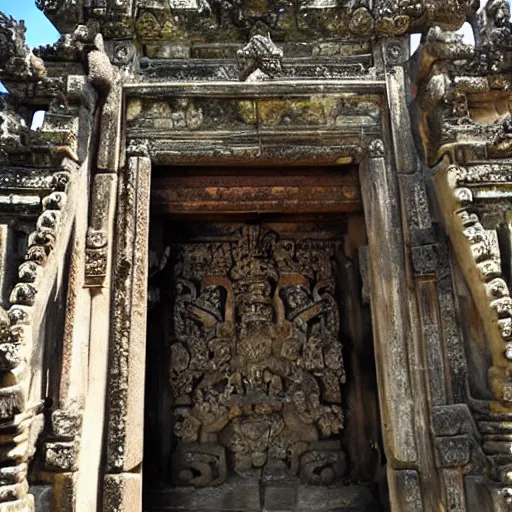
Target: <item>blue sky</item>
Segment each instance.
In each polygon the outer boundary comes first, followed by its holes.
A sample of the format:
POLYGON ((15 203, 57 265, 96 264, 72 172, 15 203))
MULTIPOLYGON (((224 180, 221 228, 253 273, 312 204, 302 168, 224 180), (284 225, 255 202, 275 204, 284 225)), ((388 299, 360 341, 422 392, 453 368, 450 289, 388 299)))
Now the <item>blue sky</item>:
MULTIPOLYGON (((52 24, 36 6, 34 0, 0 0, 0 10, 6 14, 11 16, 17 20, 24 20, 27 30, 25 34, 27 43, 31 47, 36 47, 42 45, 54 43, 59 38, 59 33, 52 24)), ((0 82, 0 92, 5 92, 5 90, 0 82)))
POLYGON ((35 0, 0 0, 0 10, 18 20, 25 20, 25 25, 27 29, 26 36, 27 43, 31 47, 38 46, 55 42, 59 38, 59 33, 51 23, 35 5, 35 0))

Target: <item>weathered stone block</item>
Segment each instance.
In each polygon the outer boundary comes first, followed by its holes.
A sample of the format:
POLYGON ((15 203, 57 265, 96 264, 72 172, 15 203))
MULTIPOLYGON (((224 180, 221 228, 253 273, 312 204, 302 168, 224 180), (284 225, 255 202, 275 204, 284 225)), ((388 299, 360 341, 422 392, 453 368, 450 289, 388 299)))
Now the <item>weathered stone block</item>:
POLYGON ((3 388, 0 388, 0 420, 5 420, 13 418, 17 414, 21 413, 25 407, 25 395, 21 385, 16 385, 3 388))
POLYGON ((419 476, 417 472, 413 470, 388 470, 388 480, 390 491, 390 501, 397 510, 407 512, 411 511, 418 512, 425 510, 422 495, 419 476))
POLYGON ((432 408, 432 418, 434 431, 437 436, 454 436, 460 434, 467 434, 479 437, 478 430, 471 412, 466 404, 452 404, 454 405, 440 406, 432 408))
POLYGON ((469 463, 471 458, 471 442, 468 436, 453 436, 436 439, 436 447, 438 452, 440 467, 450 467, 463 466, 469 463))
POLYGON ((142 488, 142 478, 140 474, 130 473, 124 473, 115 475, 106 475, 104 481, 104 512, 129 512, 141 510, 142 488))
POLYGON ((264 505, 263 512, 293 512, 296 510, 297 500, 297 489, 293 487, 275 486, 267 486, 264 491, 264 505))
POLYGON ((0 485, 10 485, 21 482, 26 477, 27 473, 27 463, 21 463, 14 466, 6 466, 0 469, 0 485))
POLYGON ((412 248, 412 257, 414 272, 419 275, 435 274, 438 263, 436 245, 424 245, 422 246, 417 246, 412 248))
POLYGON ((68 439, 72 439, 80 436, 82 423, 82 412, 59 409, 52 413, 52 424, 53 434, 59 438, 68 439))
POLYGON ((75 471, 78 467, 78 457, 79 445, 75 442, 60 441, 56 442, 49 442, 45 443, 44 452, 44 456, 45 466, 65 471, 75 471))

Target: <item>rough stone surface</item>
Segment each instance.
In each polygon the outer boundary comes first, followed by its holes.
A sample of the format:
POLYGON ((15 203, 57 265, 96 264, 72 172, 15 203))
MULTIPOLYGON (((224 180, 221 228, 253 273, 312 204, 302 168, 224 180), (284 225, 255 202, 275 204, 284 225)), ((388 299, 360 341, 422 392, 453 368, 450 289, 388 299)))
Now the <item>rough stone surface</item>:
POLYGON ((512 333, 511 258, 512 58, 510 8, 506 1, 441 0, 350 2, 327 0, 275 1, 133 0, 37 0, 37 5, 63 34, 55 44, 32 50, 26 45, 24 23, 0 12, 0 79, 10 93, 0 100, 0 511, 28 511, 36 509, 142 511, 142 473, 148 510, 361 511, 390 507, 392 511, 512 510, 512 333), (467 21, 476 43, 468 44, 455 32, 467 21), (423 33, 418 49, 410 56, 409 34, 423 33), (46 110, 41 129, 31 130, 33 113, 46 110))
POLYGON ((141 509, 141 493, 142 479, 140 474, 121 473, 116 475, 106 475, 104 485, 104 501, 103 510, 106 512, 128 512, 141 509))
POLYGON ((32 485, 29 491, 34 497, 35 510, 38 512, 52 512, 53 507, 52 506, 53 494, 52 487, 48 485, 32 485))

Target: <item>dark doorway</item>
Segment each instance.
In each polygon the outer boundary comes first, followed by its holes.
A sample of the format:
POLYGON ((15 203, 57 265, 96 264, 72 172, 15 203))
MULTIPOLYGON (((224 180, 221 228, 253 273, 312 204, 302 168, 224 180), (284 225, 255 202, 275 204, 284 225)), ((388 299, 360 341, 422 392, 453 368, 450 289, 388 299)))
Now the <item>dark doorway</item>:
POLYGON ((282 170, 298 199, 277 213, 275 194, 286 194, 282 184, 275 185, 272 174, 252 170, 250 176, 231 175, 231 187, 226 187, 225 173, 210 169, 204 176, 197 170, 177 169, 172 172, 156 171, 150 245, 150 266, 147 352, 144 478, 144 510, 223 511, 351 511, 382 510, 384 463, 381 455, 374 362, 368 306, 364 302, 358 255, 365 238, 364 227, 356 200, 336 209, 326 203, 322 213, 319 201, 325 182, 342 184, 346 176, 332 170, 320 170, 316 197, 301 201, 300 195, 308 192, 307 179, 282 170), (250 207, 228 205, 236 195, 234 188, 243 188, 250 207), (259 201, 268 211, 247 212, 259 201))

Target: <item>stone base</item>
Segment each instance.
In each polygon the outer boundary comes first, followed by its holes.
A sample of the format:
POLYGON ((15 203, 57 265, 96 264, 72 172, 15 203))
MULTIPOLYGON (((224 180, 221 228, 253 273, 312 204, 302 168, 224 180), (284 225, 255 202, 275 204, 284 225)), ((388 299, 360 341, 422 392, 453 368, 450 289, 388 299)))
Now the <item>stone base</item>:
POLYGON ((221 486, 199 489, 187 487, 170 487, 148 490, 144 497, 144 512, 170 511, 175 512, 337 512, 378 512, 381 508, 370 486, 364 485, 342 485, 326 487, 306 485, 295 481, 288 480, 267 482, 255 475, 247 478, 234 476, 221 486))

